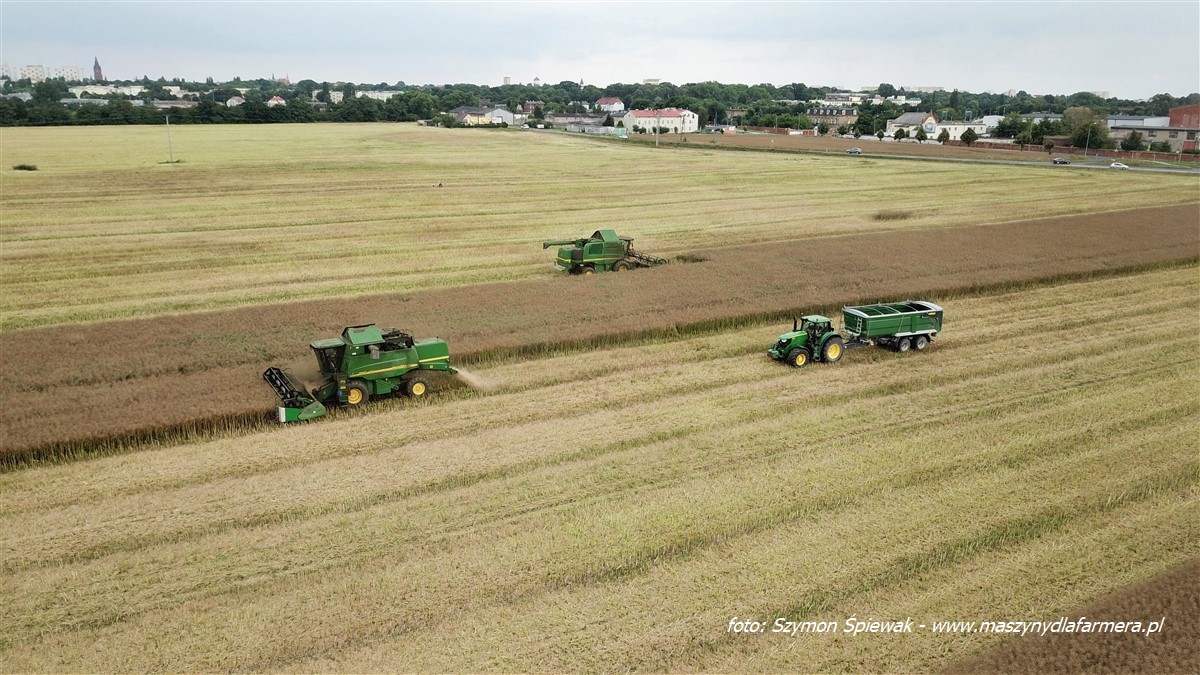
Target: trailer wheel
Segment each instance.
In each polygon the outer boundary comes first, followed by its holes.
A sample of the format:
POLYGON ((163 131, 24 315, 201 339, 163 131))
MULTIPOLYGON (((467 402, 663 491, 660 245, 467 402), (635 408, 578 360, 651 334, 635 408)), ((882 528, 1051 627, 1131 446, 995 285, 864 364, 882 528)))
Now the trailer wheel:
POLYGON ((916 337, 913 347, 918 351, 924 351, 927 347, 929 343, 928 339, 923 335, 916 337))
POLYGON ((790 365, 797 368, 803 367, 809 360, 809 356, 806 350, 800 349, 794 349, 786 356, 786 362, 790 365))
POLYGON ((613 270, 618 272, 627 271, 630 269, 630 264, 623 260, 615 263, 613 267, 613 270))
POLYGON ((346 396, 346 402, 349 407, 357 407, 367 402, 370 398, 370 393, 366 384, 360 381, 354 381, 349 383, 346 396))
POLYGON ((910 338, 904 337, 899 340, 896 345, 896 351, 903 353, 909 351, 912 344, 910 338))
POLYGON ((824 346, 822 357, 823 361, 830 363, 838 362, 844 353, 843 342, 841 338, 836 336, 830 338, 824 346))
POLYGON ((418 376, 404 381, 403 393, 412 398, 420 398, 424 397, 428 390, 428 381, 423 377, 418 376))

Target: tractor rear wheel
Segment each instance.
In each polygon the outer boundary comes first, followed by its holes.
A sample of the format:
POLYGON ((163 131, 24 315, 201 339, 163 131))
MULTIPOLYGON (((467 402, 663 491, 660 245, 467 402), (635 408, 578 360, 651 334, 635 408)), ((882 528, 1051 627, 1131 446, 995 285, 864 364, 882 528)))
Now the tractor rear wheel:
POLYGON ((630 264, 623 260, 622 260, 615 263, 612 270, 620 272, 627 271, 630 269, 630 264))
POLYGON ((807 364, 809 360, 809 356, 806 350, 802 349, 794 349, 786 356, 786 362, 793 367, 800 368, 807 364))
POLYGON ((896 346, 896 352, 904 353, 910 350, 911 346, 911 341, 908 337, 904 337, 899 340, 896 346))
POLYGON ((834 336, 829 339, 824 346, 822 356, 823 361, 829 363, 838 362, 844 353, 843 341, 840 337, 834 336))
POLYGON ((405 380, 403 388, 403 393, 412 398, 420 398, 424 397, 428 390, 428 382, 424 377, 418 376, 405 380))
POLYGON ((918 351, 923 351, 928 347, 929 341, 926 336, 922 335, 916 338, 914 342, 914 348, 918 351))
POLYGON ((370 397, 370 393, 369 389, 365 383, 360 381, 351 381, 347 387, 346 402, 349 407, 357 407, 369 401, 370 397))

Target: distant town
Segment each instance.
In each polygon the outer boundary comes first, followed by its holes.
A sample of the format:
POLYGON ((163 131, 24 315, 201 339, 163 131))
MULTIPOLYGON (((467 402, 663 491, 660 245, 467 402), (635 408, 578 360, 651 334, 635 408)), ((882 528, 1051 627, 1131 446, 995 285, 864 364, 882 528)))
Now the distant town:
POLYGON ((499 86, 464 84, 425 85, 322 82, 275 77, 224 82, 106 78, 98 57, 90 68, 0 65, 0 126, 193 123, 414 122, 440 126, 493 127, 532 126, 601 135, 719 133, 776 133, 807 135, 871 136, 894 141, 973 143, 981 140, 996 143, 1197 154, 1197 134, 1200 130, 1200 92, 1177 97, 1165 92, 1146 100, 1117 99, 1102 91, 1033 95, 1021 90, 975 93, 925 85, 897 86, 885 83, 850 90, 831 86, 700 83, 677 85, 655 79, 599 87, 579 81, 515 83, 507 76, 499 86))

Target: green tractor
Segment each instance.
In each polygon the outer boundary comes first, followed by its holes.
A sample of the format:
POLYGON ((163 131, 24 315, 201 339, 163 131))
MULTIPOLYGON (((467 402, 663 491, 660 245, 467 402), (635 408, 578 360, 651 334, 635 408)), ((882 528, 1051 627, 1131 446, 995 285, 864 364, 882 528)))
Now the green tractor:
POLYGON ((571 240, 544 242, 543 249, 559 246, 555 264, 559 268, 574 274, 589 275, 599 271, 625 271, 638 267, 650 267, 667 264, 667 259, 650 256, 634 250, 631 238, 618 236, 615 231, 606 229, 595 231, 590 238, 571 240))
POLYGON ((282 403, 278 410, 279 422, 303 421, 326 415, 328 405, 358 407, 374 397, 397 393, 419 399, 428 392, 427 371, 457 373, 449 364, 449 350, 446 342, 436 338, 414 340, 410 333, 392 328, 381 329, 374 324, 346 327, 339 338, 321 339, 311 343, 324 382, 309 390, 293 376, 279 368, 270 367, 261 376, 276 392, 282 403))
POLYGON ((802 367, 812 360, 831 363, 841 359, 845 349, 845 342, 842 336, 833 329, 831 319, 820 315, 809 315, 793 321, 793 330, 780 335, 776 343, 767 352, 775 360, 782 361, 794 367, 802 367))
POLYGON ((770 357, 796 367, 801 367, 812 361, 832 363, 841 359, 845 350, 871 346, 888 348, 901 353, 911 350, 924 351, 942 329, 944 312, 943 308, 931 302, 906 300, 902 302, 843 307, 844 330, 833 330, 831 319, 820 315, 803 316, 799 321, 793 319, 793 331, 782 334, 768 351, 770 357))

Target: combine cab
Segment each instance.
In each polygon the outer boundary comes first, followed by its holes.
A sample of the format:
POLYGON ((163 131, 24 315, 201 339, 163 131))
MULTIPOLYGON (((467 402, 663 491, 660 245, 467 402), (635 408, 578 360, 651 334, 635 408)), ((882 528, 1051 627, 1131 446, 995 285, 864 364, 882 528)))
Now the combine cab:
POLYGON ((310 346, 314 352, 323 382, 310 389, 284 370, 272 366, 263 372, 263 378, 276 392, 283 404, 278 408, 279 422, 303 421, 326 415, 328 405, 356 407, 366 403, 370 398, 398 392, 418 399, 427 393, 429 384, 425 371, 457 372, 449 365, 449 350, 445 341, 435 338, 414 340, 410 333, 394 329, 381 329, 373 324, 345 328, 340 337, 315 341, 310 346))
POLYGON ((559 246, 555 264, 559 268, 567 271, 572 274, 592 274, 598 271, 624 271, 637 267, 649 267, 667 264, 667 259, 650 256, 634 250, 631 238, 618 236, 613 230, 597 230, 590 238, 584 239, 544 242, 543 249, 559 246))

